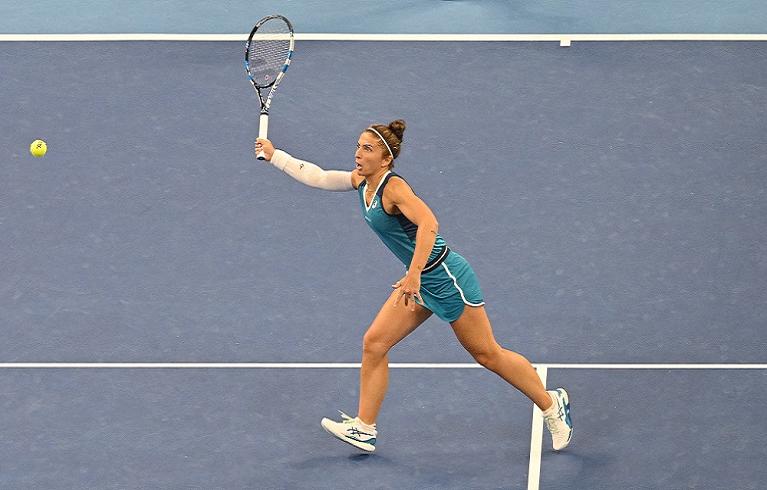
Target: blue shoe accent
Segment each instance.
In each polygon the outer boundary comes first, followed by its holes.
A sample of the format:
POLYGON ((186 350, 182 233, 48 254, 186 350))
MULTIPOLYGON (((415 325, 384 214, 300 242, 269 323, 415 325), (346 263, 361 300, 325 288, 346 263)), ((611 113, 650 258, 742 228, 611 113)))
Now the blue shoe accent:
POLYGON ((375 445, 376 439, 375 435, 363 432, 354 427, 351 428, 346 431, 352 435, 345 434, 345 437, 352 440, 368 444, 375 445), (368 436, 370 439, 361 439, 354 436, 368 436))
POLYGON ((558 388, 556 391, 560 396, 560 406, 564 405, 564 419, 566 424, 572 429, 573 426, 570 414, 570 409, 569 396, 566 397, 566 393, 563 388, 558 388), (565 398, 567 398, 567 403, 561 403, 565 398))
POLYGON ((352 440, 363 443, 368 444, 375 446, 376 442, 376 438, 374 438, 367 440, 358 439, 347 435, 346 438, 352 440))

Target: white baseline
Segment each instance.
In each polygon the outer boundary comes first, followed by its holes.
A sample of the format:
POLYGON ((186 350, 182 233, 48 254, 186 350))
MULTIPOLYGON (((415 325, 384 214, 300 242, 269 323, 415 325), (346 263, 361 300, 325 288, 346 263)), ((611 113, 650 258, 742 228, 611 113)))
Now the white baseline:
MULTIPOLYGON (((360 363, 304 363, 224 362, 5 362, 0 364, 0 369, 356 369, 360 368, 360 363)), ((767 363, 759 364, 736 363, 730 364, 641 364, 582 364, 532 363, 538 370, 557 369, 593 369, 597 370, 620 369, 681 370, 679 369, 698 370, 720 369, 755 370, 767 369, 767 363)), ((389 363, 391 369, 484 369, 481 365, 474 363, 389 363)))
MULTIPOLYGON (((767 41, 767 34, 726 34, 685 33, 615 34, 578 34, 574 33, 536 34, 354 34, 332 33, 295 33, 296 41, 398 41, 413 42, 430 41, 509 42, 553 42, 570 41, 575 42, 604 41, 767 41)), ((135 33, 111 33, 107 34, 0 34, 0 41, 34 42, 45 41, 220 41, 247 41, 248 33, 233 34, 135 33)))

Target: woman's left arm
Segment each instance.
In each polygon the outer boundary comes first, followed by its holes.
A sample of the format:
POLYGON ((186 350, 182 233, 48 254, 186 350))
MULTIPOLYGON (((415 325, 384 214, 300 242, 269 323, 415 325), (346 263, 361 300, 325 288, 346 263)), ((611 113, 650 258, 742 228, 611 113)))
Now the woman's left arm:
POLYGON ((417 226, 415 249, 407 274, 392 286, 400 290, 400 297, 405 295, 405 306, 416 297, 422 303, 419 292, 420 286, 420 276, 427 262, 435 242, 438 231, 438 222, 433 212, 412 190, 405 182, 399 179, 392 179, 385 188, 385 198, 398 208, 401 213, 417 226))

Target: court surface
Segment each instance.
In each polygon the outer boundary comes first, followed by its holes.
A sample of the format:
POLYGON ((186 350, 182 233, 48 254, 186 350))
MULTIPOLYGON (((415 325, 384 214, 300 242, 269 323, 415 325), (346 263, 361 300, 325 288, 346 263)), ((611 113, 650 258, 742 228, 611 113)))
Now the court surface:
POLYGON ((478 274, 498 342, 532 360, 549 387, 564 386, 571 392, 575 430, 572 446, 556 455, 529 402, 495 376, 474 365, 446 325, 432 318, 393 350, 390 389, 379 420, 380 441, 375 454, 363 455, 332 439, 318 426, 321 417, 355 411, 361 336, 403 269, 362 222, 355 193, 327 193, 306 188, 252 157, 252 142, 257 130, 257 101, 243 73, 241 42, 1 42, 0 166, 0 404, 0 488, 560 488, 760 488, 767 475, 763 445, 767 303, 767 148, 763 108, 767 103, 764 42, 576 42, 569 48, 546 42, 419 42, 299 41, 293 66, 274 100, 270 136, 277 146, 327 168, 350 168, 357 136, 366 125, 401 117, 409 123, 397 169, 434 210, 449 246, 467 257, 478 274), (43 160, 30 157, 26 147, 34 138, 46 138, 50 151, 43 160))

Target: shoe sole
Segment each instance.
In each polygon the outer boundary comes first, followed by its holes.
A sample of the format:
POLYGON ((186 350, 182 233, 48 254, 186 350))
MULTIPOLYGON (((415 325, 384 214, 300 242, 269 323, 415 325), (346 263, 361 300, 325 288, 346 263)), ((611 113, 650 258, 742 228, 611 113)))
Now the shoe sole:
POLYGON ((351 440, 343 436, 337 434, 330 429, 326 426, 326 422, 333 422, 328 419, 322 419, 321 424, 322 428, 328 433, 339 440, 348 444, 356 448, 365 452, 370 453, 374 452, 376 446, 358 441, 351 440))

